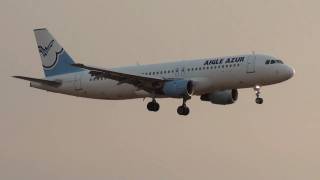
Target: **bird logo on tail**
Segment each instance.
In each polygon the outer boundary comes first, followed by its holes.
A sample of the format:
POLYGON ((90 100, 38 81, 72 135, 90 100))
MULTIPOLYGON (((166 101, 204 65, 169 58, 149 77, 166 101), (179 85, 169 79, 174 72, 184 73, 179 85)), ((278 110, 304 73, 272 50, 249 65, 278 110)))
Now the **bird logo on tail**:
POLYGON ((38 46, 39 52, 43 57, 46 57, 48 54, 53 45, 54 41, 53 39, 48 45, 49 46, 47 46, 43 48, 42 46, 38 46))
POLYGON ((40 54, 41 54, 43 61, 43 67, 47 69, 49 69, 53 67, 57 64, 58 58, 59 55, 63 52, 63 48, 61 48, 61 50, 56 49, 59 48, 54 46, 55 42, 55 40, 51 40, 49 44, 47 46, 43 46, 39 45, 38 48, 40 54), (51 49, 55 49, 55 51, 51 51, 51 49))

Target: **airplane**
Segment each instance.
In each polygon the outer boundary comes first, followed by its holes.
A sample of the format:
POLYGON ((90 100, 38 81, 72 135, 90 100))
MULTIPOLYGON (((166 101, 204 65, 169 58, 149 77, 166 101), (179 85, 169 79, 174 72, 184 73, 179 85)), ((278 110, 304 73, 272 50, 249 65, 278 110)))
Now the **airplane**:
POLYGON ((260 54, 253 54, 189 60, 156 64, 141 65, 113 68, 103 68, 76 63, 67 52, 56 40, 46 28, 43 28, 34 30, 36 40, 43 67, 45 78, 36 78, 21 76, 13 76, 13 77, 29 81, 31 87, 51 92, 65 94, 80 97, 109 100, 118 100, 142 98, 149 98, 153 99, 147 105, 147 109, 152 112, 159 111, 160 106, 155 98, 175 98, 182 99, 182 104, 177 109, 177 114, 185 116, 191 112, 186 103, 193 96, 199 96, 202 101, 208 102, 219 105, 227 105, 235 103, 238 98, 238 89, 249 88, 253 88, 256 96, 255 103, 260 104, 264 103, 261 97, 261 87, 278 83, 288 80, 294 76, 295 70, 291 67, 283 63, 283 61, 272 56, 260 54))

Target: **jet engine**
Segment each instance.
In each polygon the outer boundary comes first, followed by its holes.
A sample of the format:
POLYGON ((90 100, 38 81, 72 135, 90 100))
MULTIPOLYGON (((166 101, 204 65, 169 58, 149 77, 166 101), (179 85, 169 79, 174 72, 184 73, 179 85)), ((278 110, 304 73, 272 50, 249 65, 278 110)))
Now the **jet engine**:
POLYGON ((188 80, 172 80, 174 81, 169 81, 164 84, 162 91, 164 95, 175 98, 181 98, 183 97, 192 95, 193 91, 193 86, 192 81, 188 80))
POLYGON ((206 94, 201 96, 200 99, 203 101, 209 101, 214 104, 225 105, 232 104, 237 101, 238 97, 238 93, 237 89, 233 89, 231 90, 217 91, 212 93, 206 94))

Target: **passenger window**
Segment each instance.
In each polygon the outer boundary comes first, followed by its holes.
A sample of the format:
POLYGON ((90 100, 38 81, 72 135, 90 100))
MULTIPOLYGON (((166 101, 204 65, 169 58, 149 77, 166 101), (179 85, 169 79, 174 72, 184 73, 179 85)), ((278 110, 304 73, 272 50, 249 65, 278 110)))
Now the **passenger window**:
POLYGON ((274 64, 276 62, 273 60, 271 60, 270 64, 274 64))
POLYGON ((270 64, 270 60, 267 60, 265 64, 270 64))

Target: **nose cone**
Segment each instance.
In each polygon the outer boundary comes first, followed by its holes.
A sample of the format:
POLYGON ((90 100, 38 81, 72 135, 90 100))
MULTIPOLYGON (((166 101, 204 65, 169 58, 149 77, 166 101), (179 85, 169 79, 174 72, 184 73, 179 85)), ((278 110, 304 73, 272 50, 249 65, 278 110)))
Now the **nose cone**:
POLYGON ((283 64, 285 65, 277 66, 280 67, 275 69, 276 78, 278 82, 282 82, 288 80, 294 76, 295 72, 295 70, 291 67, 287 65, 283 64))
POLYGON ((293 77, 295 73, 295 69, 289 66, 288 66, 287 70, 288 68, 287 72, 288 70, 288 79, 292 78, 293 77))

